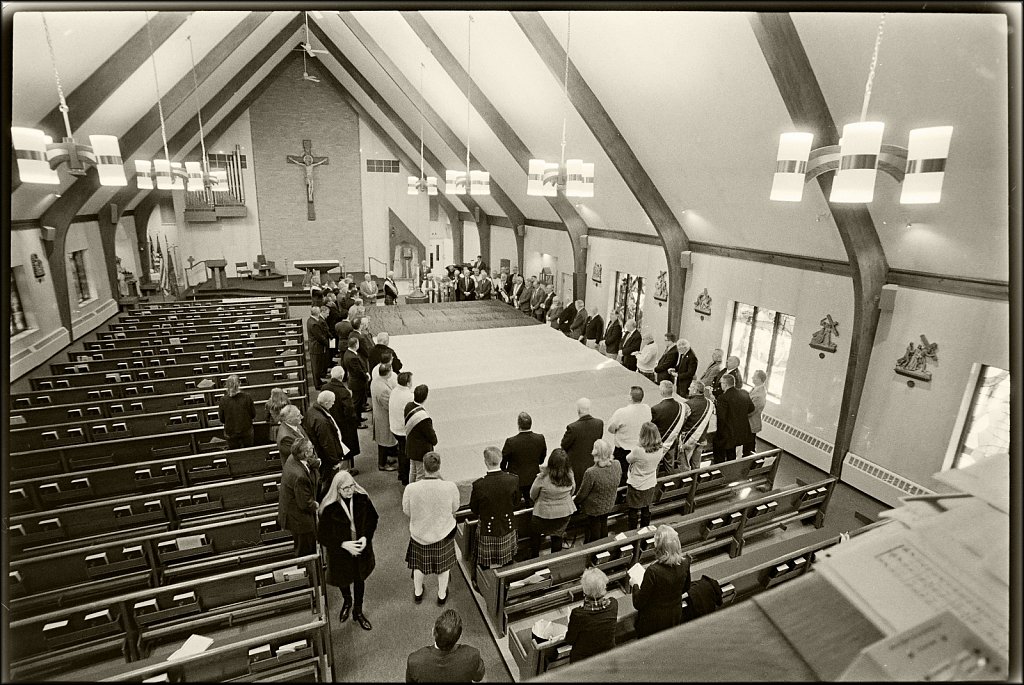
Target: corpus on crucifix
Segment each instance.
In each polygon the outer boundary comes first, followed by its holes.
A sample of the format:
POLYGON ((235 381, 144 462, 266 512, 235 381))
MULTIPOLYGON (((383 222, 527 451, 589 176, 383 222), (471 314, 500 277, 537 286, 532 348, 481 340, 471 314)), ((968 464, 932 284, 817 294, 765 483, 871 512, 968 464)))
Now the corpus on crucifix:
POLYGON ((321 157, 313 156, 311 150, 311 140, 305 138, 302 142, 303 150, 303 155, 287 155, 286 161, 304 168, 307 193, 307 220, 312 221, 316 219, 314 204, 313 183, 313 168, 317 166, 329 163, 329 158, 325 156, 321 157))

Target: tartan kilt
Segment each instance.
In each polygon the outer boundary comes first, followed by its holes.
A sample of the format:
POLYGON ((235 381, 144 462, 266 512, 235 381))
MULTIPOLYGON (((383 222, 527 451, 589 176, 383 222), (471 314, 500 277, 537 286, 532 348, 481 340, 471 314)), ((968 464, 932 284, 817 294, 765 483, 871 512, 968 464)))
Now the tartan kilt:
POLYGON ((449 570, 456 563, 455 546, 453 537, 447 537, 435 543, 424 545, 411 538, 407 549, 406 560, 408 568, 421 571, 425 574, 439 574, 449 570))
POLYGON ((515 529, 503 536, 491 536, 477 535, 477 564, 481 566, 501 566, 511 563, 514 559, 518 545, 518 533, 515 529))

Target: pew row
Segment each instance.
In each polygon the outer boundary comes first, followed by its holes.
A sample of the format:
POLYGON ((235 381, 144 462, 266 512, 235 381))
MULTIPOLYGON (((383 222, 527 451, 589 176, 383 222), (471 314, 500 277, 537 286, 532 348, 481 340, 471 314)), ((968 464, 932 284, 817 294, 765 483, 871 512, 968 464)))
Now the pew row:
POLYGON ((85 353, 107 352, 126 349, 134 351, 141 350, 145 355, 146 349, 172 345, 175 351, 191 351, 202 347, 206 349, 223 349, 249 347, 259 344, 273 344, 268 342, 260 343, 256 342, 265 339, 280 339, 285 336, 301 339, 301 330, 291 329, 283 333, 279 331, 265 331, 247 332, 238 336, 223 334, 197 337, 193 336, 179 336, 172 334, 158 338, 140 339, 134 338, 83 342, 85 353))
MULTIPOLYGON (((94 400, 84 403, 79 402, 68 404, 42 406, 33 408, 13 409, 11 415, 12 430, 21 426, 43 426, 59 424, 81 419, 117 418, 121 416, 145 412, 153 413, 178 409, 192 409, 216 406, 225 393, 223 387, 162 395, 148 395, 127 401, 119 399, 94 400)), ((272 388, 279 387, 298 401, 307 394, 307 386, 301 379, 253 386, 247 385, 245 389, 256 402, 268 400, 272 388)))
POLYGON ((164 354, 142 355, 140 349, 138 355, 119 358, 101 359, 93 359, 78 361, 51 363, 50 370, 52 375, 95 372, 100 371, 115 371, 176 365, 180 366, 210 362, 237 360, 301 353, 299 340, 292 345, 285 346, 277 344, 223 351, 201 351, 185 353, 171 353, 167 347, 164 354))
MULTIPOLYGON (((9 473, 13 481, 41 476, 71 473, 83 470, 159 459, 176 456, 223 451, 226 447, 222 427, 165 433, 99 442, 70 445, 39 451, 12 453, 8 455, 9 473)), ((255 422, 254 427, 254 445, 264 445, 270 443, 268 425, 264 422, 255 422)))
POLYGON ((128 305, 124 311, 131 313, 182 312, 203 311, 215 311, 221 308, 239 306, 270 304, 283 305, 287 306, 288 302, 287 296, 272 297, 268 296, 258 296, 260 297, 226 298, 213 300, 191 301, 147 302, 139 302, 128 305))
POLYGON ((291 534, 279 526, 275 512, 211 523, 203 523, 178 530, 153 533, 122 541, 105 542, 12 561, 9 566, 8 595, 10 617, 15 620, 55 610, 61 607, 115 597, 117 594, 170 584, 199 576, 262 563, 293 555, 291 534))
MULTIPOLYGON (((267 356, 191 364, 179 364, 172 361, 173 357, 169 357, 166 364, 155 368, 129 369, 106 371, 81 370, 56 376, 45 376, 29 379, 33 390, 50 390, 62 388, 75 388, 120 383, 197 377, 272 369, 299 368, 304 367, 304 357, 301 348, 292 347, 282 350, 285 354, 271 354, 267 356)), ((88 363, 71 366, 71 368, 88 367, 88 363)))
POLYGON ((15 515, 37 512, 44 513, 56 507, 89 503, 164 489, 180 488, 260 474, 279 474, 284 466, 275 443, 252 447, 195 455, 179 456, 86 470, 68 474, 46 476, 9 482, 8 513, 15 515))
POLYGON ((279 336, 261 336, 240 341, 240 345, 232 346, 229 342, 217 343, 191 343, 175 345, 127 347, 85 351, 70 351, 66 354, 70 364, 98 361, 120 360, 145 361, 153 357, 161 357, 173 355, 210 355, 211 359, 237 358, 237 356, 250 350, 272 347, 290 347, 303 345, 302 337, 293 333, 291 338, 283 339, 279 336))
POLYGON ((207 332, 211 330, 242 330, 263 328, 267 324, 272 324, 286 320, 282 315, 265 312, 246 312, 238 314, 188 320, 174 318, 158 317, 151 321, 122 321, 115 323, 111 323, 106 326, 106 332, 124 333, 129 337, 157 335, 169 332, 194 334, 207 332))
MULTIPOLYGON (((144 330, 133 329, 104 331, 97 333, 97 341, 116 340, 142 340, 162 336, 171 336, 179 338, 183 336, 194 336, 198 337, 224 333, 230 336, 234 336, 245 333, 294 330, 302 331, 302 322, 297 319, 284 319, 274 320, 251 319, 238 323, 199 325, 188 325, 166 324, 155 328, 144 330)), ((110 324, 115 327, 120 324, 110 324)))
MULTIPOLYGON (((672 516, 691 513, 702 507, 730 498, 745 488, 769 490, 773 488, 783 453, 781 449, 773 449, 739 459, 658 477, 655 501, 651 508, 652 520, 672 516)), ((478 520, 467 505, 456 513, 456 543, 464 559, 475 559, 476 539, 478 520)), ((524 561, 528 552, 528 541, 531 531, 532 508, 524 508, 514 512, 514 523, 519 533, 520 544, 517 558, 524 561)), ((609 516, 609 532, 613 534, 627 528, 626 501, 626 486, 618 488, 615 508, 609 516)), ((586 516, 578 511, 570 518, 565 540, 573 541, 579 538, 586 525, 586 516)))
MULTIPOLYGON (((798 577, 811 569, 818 553, 840 543, 843 536, 820 529, 769 546, 752 553, 701 568, 691 567, 691 577, 695 580, 704 574, 718 581, 722 591, 722 599, 715 611, 735 605, 763 591, 798 577)), ((519 679, 524 680, 569 663, 572 648, 561 639, 538 642, 532 635, 533 620, 511 626, 508 635, 509 648, 519 668, 519 679)), ((616 627, 616 645, 635 639, 634 624, 636 612, 628 595, 618 594, 619 615, 616 627)), ((571 610, 583 603, 578 600, 546 618, 567 625, 571 610)), ((850 532, 850 538, 888 521, 879 521, 850 532)), ((687 619, 689 599, 688 594, 683 594, 684 623, 687 619)))
MULTIPOLYGON (((211 380, 215 387, 222 387, 228 375, 237 374, 242 386, 270 384, 292 380, 301 380, 305 378, 305 365, 301 363, 296 367, 275 367, 242 372, 230 371, 200 376, 173 377, 147 381, 107 382, 94 386, 72 387, 67 379, 61 378, 56 380, 56 387, 51 390, 38 390, 10 395, 12 406, 19 409, 42 406, 88 402, 92 400, 137 398, 146 395, 167 395, 202 389, 197 386, 205 379, 211 380)), ((159 374, 165 371, 161 369, 152 373, 159 374)))
MULTIPOLYGON (((576 548, 495 569, 480 569, 476 576, 486 608, 485 616, 500 637, 505 635, 509 622, 520 620, 561 605, 574 593, 580 593, 579 578, 588 566, 597 565, 608 575, 610 583, 621 580, 633 563, 647 564, 654 559, 653 540, 654 531, 652 527, 595 542, 576 548)), ((695 560, 727 550, 731 558, 742 554, 744 540, 793 523, 810 520, 820 529, 835 480, 828 478, 819 482, 770 492, 753 499, 745 499, 706 511, 689 514, 676 521, 666 523, 678 531, 683 550, 695 560)))
POLYGON ((130 539, 135 536, 179 528, 191 519, 222 520, 246 513, 253 514, 276 510, 281 475, 281 471, 228 481, 207 483, 184 488, 159 491, 52 509, 48 511, 10 516, 7 523, 8 545, 13 559, 64 550, 88 543, 130 539))
POLYGON ((282 315, 288 316, 288 304, 274 303, 245 304, 231 305, 208 309, 160 310, 159 311, 149 310, 130 309, 123 312, 117 323, 147 323, 153 321, 190 321, 253 314, 282 315))
POLYGON ((314 554, 135 592, 110 599, 69 607, 10 623, 8 654, 12 679, 104 680, 125 678, 134 673, 164 673, 168 669, 203 663, 215 672, 231 665, 242 680, 269 675, 259 667, 253 669, 249 661, 263 661, 264 654, 252 651, 251 645, 271 642, 270 671, 292 664, 292 657, 317 659, 319 676, 331 676, 331 645, 319 556, 314 554), (245 648, 246 660, 216 658, 205 652, 183 662, 166 662, 188 636, 196 633, 213 639, 217 654, 238 656, 230 647, 245 648), (308 631, 304 645, 297 645, 298 656, 281 649, 283 637, 308 631))

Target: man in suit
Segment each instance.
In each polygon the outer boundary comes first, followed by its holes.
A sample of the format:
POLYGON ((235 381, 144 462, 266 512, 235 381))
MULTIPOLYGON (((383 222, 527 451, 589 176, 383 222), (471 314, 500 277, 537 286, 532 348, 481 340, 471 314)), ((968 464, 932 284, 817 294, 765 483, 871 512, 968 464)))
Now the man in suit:
POLYGON ((753 412, 748 415, 751 435, 748 441, 743 444, 743 456, 754 454, 756 447, 756 434, 762 429, 762 421, 761 416, 766 404, 766 375, 764 371, 759 369, 753 373, 752 378, 754 386, 748 394, 754 408, 753 412))
POLYGON ((748 392, 736 386, 734 375, 727 373, 721 377, 722 392, 716 401, 717 421, 717 429, 713 446, 713 462, 719 463, 736 458, 736 448, 748 443, 753 439, 750 429, 749 416, 755 409, 748 392))
MULTIPOLYGON (((676 426, 678 421, 683 421, 688 407, 674 398, 675 386, 671 380, 664 380, 659 383, 659 389, 661 401, 651 407, 652 421, 658 429, 663 441, 667 441, 667 436, 676 426)), ((676 464, 675 460, 678 453, 678 443, 674 443, 665 458, 666 464, 676 464)))
POLYGON ((566 451, 570 465, 572 469, 577 487, 582 481, 584 473, 594 462, 592 451, 594 442, 602 437, 604 430, 604 421, 591 415, 591 401, 587 398, 580 398, 576 404, 578 419, 568 425, 559 446, 566 451))
POLYGON ((713 405, 705 394, 705 384, 698 380, 693 380, 689 388, 689 395, 686 401, 687 409, 683 425, 680 430, 679 441, 683 448, 684 470, 687 462, 690 469, 700 468, 702 453, 713 405))
POLYGON ((597 349, 603 337, 604 331, 604 325, 603 316, 596 312, 588 318, 585 327, 585 341, 588 347, 597 349))
MULTIPOLYGON (((316 400, 308 410, 305 419, 307 433, 321 462, 320 467, 320 479, 324 487, 328 486, 339 468, 348 450, 341 437, 341 431, 330 411, 336 400, 335 394, 327 389, 319 393, 316 400)), ((359 472, 351 467, 350 471, 355 475, 359 472)))
POLYGON ((291 532, 293 539, 293 549, 296 557, 316 553, 316 521, 317 505, 316 494, 319 488, 319 479, 318 470, 320 463, 309 440, 301 438, 294 442, 291 451, 284 464, 278 499, 278 523, 282 528, 291 532))
POLYGON ((679 351, 677 348, 677 336, 672 333, 666 333, 665 337, 666 347, 655 367, 656 382, 660 383, 671 378, 670 370, 675 369, 679 359, 679 351))
POLYGON ((576 313, 569 327, 569 337, 582 343, 585 343, 585 330, 587 321, 589 314, 585 308, 583 300, 578 299, 574 302, 576 313))
POLYGON ((543 435, 532 431, 532 418, 527 412, 520 412, 517 419, 519 432, 506 440, 502 449, 502 460, 499 467, 503 470, 518 475, 520 489, 526 506, 532 506, 533 502, 530 496, 530 488, 539 471, 539 467, 547 455, 546 443, 543 435))
POLYGON ((344 383, 345 371, 341 366, 335 366, 330 369, 330 380, 323 385, 323 390, 333 392, 335 396, 335 401, 329 412, 339 427, 341 434, 341 439, 347 449, 344 459, 350 462, 350 466, 354 466, 354 459, 360 452, 357 430, 360 422, 359 416, 356 414, 351 391, 344 383))
POLYGON ((676 389, 679 395, 685 397, 693 380, 697 370, 698 360, 696 356, 693 352, 688 340, 682 339, 678 341, 676 346, 679 353, 678 361, 674 369, 670 369, 670 373, 675 379, 676 389))
POLYGON ((473 301, 475 297, 476 284, 468 268, 463 268, 461 276, 458 281, 457 286, 461 301, 473 301))
POLYGON ((336 325, 344 318, 338 305, 337 301, 337 297, 332 291, 327 291, 325 298, 325 304, 321 311, 325 314, 325 322, 330 336, 334 336, 335 350, 338 350, 338 341, 336 338, 336 325))
POLYGON ((433 645, 424 647, 411 654, 407 660, 406 683, 429 682, 480 682, 485 674, 485 666, 479 651, 471 646, 457 644, 462 632, 461 618, 453 609, 447 609, 436 619, 433 631, 433 645))
POLYGON ((543 305, 547 296, 547 292, 543 284, 535 284, 533 292, 530 301, 530 311, 535 319, 539 321, 543 321, 543 305))
POLYGON ((570 301, 564 308, 558 318, 558 324, 557 329, 567 336, 570 336, 570 328, 576 316, 577 312, 576 301, 570 301))
POLYGON ((348 310, 346 309, 344 318, 336 323, 334 329, 336 337, 338 341, 338 348, 336 358, 340 361, 348 348, 348 340, 354 329, 352 322, 348 317, 348 310))
POLYGON ((477 279, 476 286, 476 298, 480 300, 488 300, 492 299, 492 282, 486 271, 481 271, 477 279))
POLYGON ((378 289, 377 284, 373 279, 371 274, 368 272, 364 274, 364 280, 359 285, 358 289, 360 295, 367 306, 372 306, 376 304, 378 289))
POLYGON ((366 316, 357 316, 352 320, 353 330, 349 337, 356 337, 358 341, 358 353, 366 363, 369 370, 369 354, 376 343, 366 330, 367 320, 366 316))
POLYGON ((538 316, 538 321, 545 322, 556 297, 554 286, 551 284, 546 285, 546 293, 545 298, 541 306, 541 310, 538 316))
POLYGON ((397 356, 393 349, 389 347, 389 334, 382 330, 375 338, 375 343, 368 356, 368 367, 370 371, 380 363, 384 352, 389 352, 392 358, 391 365, 393 372, 397 374, 402 370, 402 363, 397 356))
POLYGON ((359 428, 365 428, 365 424, 361 424, 361 416, 364 410, 368 394, 369 381, 368 370, 365 362, 358 352, 359 342, 357 336, 351 336, 348 340, 348 350, 343 354, 342 365, 348 376, 349 388, 352 392, 355 411, 360 422, 359 428))
POLYGON ((399 294, 397 286, 394 280, 394 271, 388 271, 384 283, 384 297, 385 305, 396 305, 398 300, 399 294))
POLYGON ((433 427, 431 418, 423 405, 427 398, 429 389, 426 384, 417 385, 413 392, 413 400, 406 405, 404 411, 406 438, 406 452, 410 463, 409 484, 424 479, 426 473, 423 463, 423 457, 437 445, 438 439, 433 427))
POLYGON ((734 381, 734 387, 738 388, 742 388, 743 381, 742 376, 738 369, 740 361, 737 356, 729 356, 726 361, 726 365, 716 374, 714 384, 712 391, 715 398, 719 398, 724 391, 722 380, 726 374, 733 377, 734 381))
POLYGON ((724 352, 721 348, 715 348, 712 352, 712 360, 699 378, 704 385, 713 387, 718 374, 722 369, 722 363, 724 352))
POLYGON ((524 282, 523 286, 518 292, 518 298, 516 302, 519 309, 526 314, 531 314, 531 305, 534 287, 533 284, 533 278, 528 282, 524 282))
POLYGON ((502 270, 504 287, 506 295, 506 301, 513 306, 517 306, 518 291, 514 290, 517 283, 521 283, 521 279, 518 279, 518 273, 515 271, 511 274, 506 273, 504 267, 502 270))
POLYGON ((624 332, 621 350, 622 352, 622 365, 629 370, 633 371, 637 371, 637 359, 634 353, 639 352, 642 344, 642 336, 636 325, 635 321, 631 319, 626 322, 624 328, 624 332))
POLYGON ((605 354, 613 359, 617 359, 621 345, 623 333, 622 324, 622 308, 620 307, 615 309, 612 320, 608 326, 604 336, 605 354))
POLYGON ((313 376, 314 387, 318 390, 322 387, 322 379, 326 373, 328 362, 328 351, 330 340, 330 332, 321 314, 321 307, 313 306, 310 312, 310 316, 306 323, 307 337, 309 343, 311 372, 313 376))
POLYGON ((474 270, 478 270, 482 273, 487 273, 487 265, 483 260, 481 255, 477 255, 476 259, 474 261, 471 266, 474 270))

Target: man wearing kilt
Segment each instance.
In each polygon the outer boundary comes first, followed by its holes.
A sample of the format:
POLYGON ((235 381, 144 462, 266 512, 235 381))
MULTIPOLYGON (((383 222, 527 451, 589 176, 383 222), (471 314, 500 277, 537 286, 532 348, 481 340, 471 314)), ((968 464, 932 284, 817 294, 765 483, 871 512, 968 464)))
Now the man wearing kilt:
POLYGON ((437 604, 442 607, 448 599, 447 592, 450 570, 456 561, 454 540, 456 523, 454 516, 460 505, 460 497, 458 487, 455 483, 443 480, 440 474, 441 456, 432 451, 423 456, 424 477, 408 484, 403 494, 403 511, 409 518, 410 539, 406 555, 407 566, 413 570, 414 600, 418 605, 423 600, 425 575, 438 574, 438 591, 437 604))
POLYGON ((501 471, 502 452, 496 447, 491 446, 484 449, 484 459, 487 472, 485 476, 474 481, 469 505, 471 510, 480 517, 477 529, 476 562, 473 566, 473 578, 475 582, 477 564, 483 568, 499 567, 511 563, 514 559, 517 548, 518 533, 514 524, 514 511, 522 502, 518 477, 514 474, 501 471))

